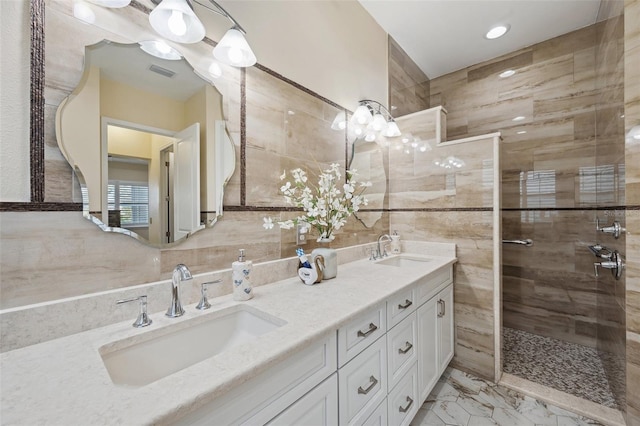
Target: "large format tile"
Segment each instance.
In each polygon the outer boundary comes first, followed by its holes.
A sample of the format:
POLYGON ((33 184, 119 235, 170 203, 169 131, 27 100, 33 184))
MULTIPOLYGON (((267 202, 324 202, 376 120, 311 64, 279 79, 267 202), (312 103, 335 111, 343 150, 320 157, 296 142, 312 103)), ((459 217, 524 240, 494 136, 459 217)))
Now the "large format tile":
POLYGON ((438 425, 478 426, 501 425, 506 426, 543 425, 547 426, 566 425, 599 425, 595 421, 570 412, 553 405, 542 402, 514 391, 452 368, 448 368, 430 394, 411 424, 415 426, 438 425), (456 388, 456 392, 451 392, 452 388, 456 388))

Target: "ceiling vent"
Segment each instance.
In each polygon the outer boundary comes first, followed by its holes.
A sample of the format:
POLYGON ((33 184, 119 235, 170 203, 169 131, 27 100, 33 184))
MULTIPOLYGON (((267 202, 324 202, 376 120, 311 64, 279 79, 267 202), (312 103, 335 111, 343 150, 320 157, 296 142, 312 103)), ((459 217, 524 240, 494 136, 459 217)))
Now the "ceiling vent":
POLYGON ((172 78, 176 73, 172 71, 156 65, 152 64, 149 69, 151 71, 168 78, 172 78))

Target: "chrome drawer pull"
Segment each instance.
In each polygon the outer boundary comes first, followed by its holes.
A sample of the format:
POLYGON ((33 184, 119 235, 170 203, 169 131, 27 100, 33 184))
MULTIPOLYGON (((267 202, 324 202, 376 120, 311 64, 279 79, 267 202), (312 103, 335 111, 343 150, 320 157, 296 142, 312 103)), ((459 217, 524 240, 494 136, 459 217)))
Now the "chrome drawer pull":
POLYGON ((413 345, 409 342, 407 340, 405 348, 399 348, 398 351, 401 354, 405 354, 410 350, 412 349, 413 345))
POLYGON ((412 305, 412 301, 407 299, 406 298, 404 306, 403 304, 398 304, 398 309, 402 309, 403 310, 407 308, 412 305))
POLYGON ((409 403, 404 407, 400 406, 399 409, 400 412, 403 413, 407 412, 409 410, 413 403, 413 400, 409 397, 407 395, 406 400, 409 403))
POLYGON ((370 376, 370 382, 369 386, 365 389, 364 390, 361 385, 358 389, 358 394, 367 394, 378 384, 378 380, 373 376, 370 376))
POLYGON ((357 336, 360 337, 366 337, 373 332, 379 328, 373 323, 371 323, 369 324, 369 328, 368 330, 364 332, 360 330, 357 332, 357 336))

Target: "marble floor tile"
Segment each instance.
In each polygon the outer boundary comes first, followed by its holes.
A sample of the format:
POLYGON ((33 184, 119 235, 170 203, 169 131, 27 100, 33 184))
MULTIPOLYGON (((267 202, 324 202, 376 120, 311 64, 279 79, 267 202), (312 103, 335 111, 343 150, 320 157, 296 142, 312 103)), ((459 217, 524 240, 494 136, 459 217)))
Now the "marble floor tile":
POLYGON ((410 425, 417 426, 489 426, 493 425, 514 426, 576 426, 599 425, 599 423, 555 406, 545 403, 502 386, 491 383, 455 369, 448 368, 414 418, 410 425))
POLYGON ((537 335, 524 331, 503 327, 503 340, 504 372, 516 375, 523 378, 576 396, 614 409, 618 408, 615 398, 610 388, 602 362, 596 349, 572 343, 537 335))

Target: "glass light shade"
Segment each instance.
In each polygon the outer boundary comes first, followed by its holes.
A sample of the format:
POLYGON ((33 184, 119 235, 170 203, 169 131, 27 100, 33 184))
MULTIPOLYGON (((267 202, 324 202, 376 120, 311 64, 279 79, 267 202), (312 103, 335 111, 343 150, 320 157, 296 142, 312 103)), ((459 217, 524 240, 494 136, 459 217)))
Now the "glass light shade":
POLYGON ((125 7, 129 5, 131 0, 87 0, 90 2, 99 6, 110 8, 120 8, 125 7))
POLYGON ((218 62, 214 60, 211 64, 208 69, 208 71, 212 78, 216 79, 221 77, 222 75, 222 70, 219 63, 218 62))
POLYGON ((413 135, 410 133, 406 133, 402 135, 401 141, 404 145, 405 144, 412 141, 413 139, 413 135))
POLYGON ((166 38, 172 41, 180 43, 195 43, 201 41, 205 35, 205 28, 194 12, 185 0, 164 0, 150 13, 149 18, 150 24, 157 33, 166 38))
POLYGON ((219 61, 226 64, 237 67, 249 67, 254 65, 257 60, 255 55, 251 49, 244 36, 240 31, 234 28, 232 28, 227 31, 223 37, 213 50, 213 56, 219 61))
POLYGON ((81 1, 78 1, 74 3, 73 11, 74 17, 88 24, 93 24, 95 21, 95 14, 89 5, 81 1))
POLYGON ((362 126, 356 125, 355 126, 351 126, 351 128, 353 132, 354 135, 359 138, 363 136, 365 134, 365 130, 362 126))
POLYGON ((141 49, 145 52, 153 56, 161 59, 172 60, 180 60, 182 57, 180 53, 176 50, 163 41, 159 40, 148 40, 139 42, 141 49))
POLYGON ((375 131, 379 132, 383 132, 387 127, 387 122, 383 115, 380 113, 376 113, 373 117, 372 122, 372 126, 375 131))
POLYGON ((340 111, 336 116, 333 121, 331 127, 331 129, 336 130, 344 130, 346 127, 347 122, 346 118, 346 114, 345 111, 340 111))
POLYGON ((390 121, 388 124, 387 130, 384 132, 384 136, 389 137, 396 137, 401 135, 400 129, 399 128, 395 122, 396 121, 390 121))
POLYGON ((352 119, 358 124, 362 125, 366 125, 372 121, 373 117, 368 107, 364 105, 360 105, 355 111, 352 119))
POLYGON ((371 130, 367 130, 367 131, 364 138, 366 142, 372 142, 376 140, 377 134, 375 131, 371 130))

